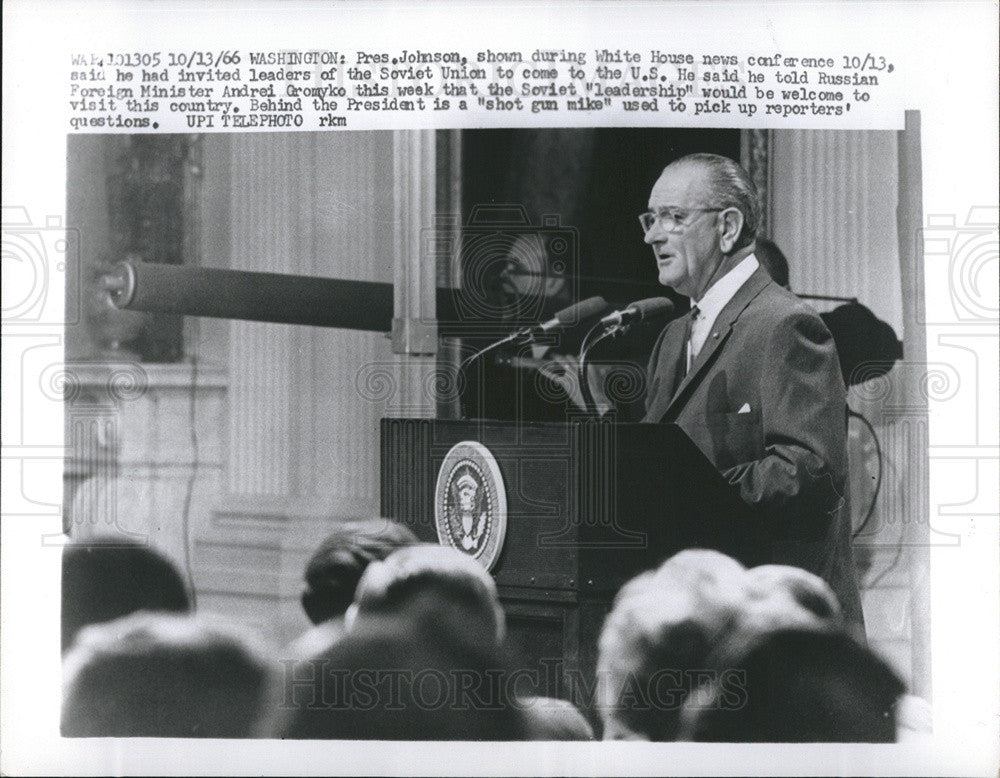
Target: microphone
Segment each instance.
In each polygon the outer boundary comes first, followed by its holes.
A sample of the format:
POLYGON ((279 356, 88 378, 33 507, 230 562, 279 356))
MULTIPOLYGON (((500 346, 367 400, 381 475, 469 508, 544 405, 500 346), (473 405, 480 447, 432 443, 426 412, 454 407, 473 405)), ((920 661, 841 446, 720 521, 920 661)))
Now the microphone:
POLYGON ((583 320, 589 319, 598 314, 608 307, 606 300, 598 295, 581 301, 558 312, 548 321, 521 330, 507 337, 513 340, 519 340, 525 338, 532 341, 538 336, 561 328, 571 326, 583 320))
POLYGON ((606 327, 615 326, 627 326, 633 323, 669 313, 674 307, 673 303, 666 297, 653 297, 634 302, 622 309, 614 312, 602 318, 598 324, 606 327))
POLYGON ((488 352, 511 343, 526 343, 534 341, 538 336, 557 329, 574 325, 582 320, 591 318, 607 308, 608 304, 603 297, 595 296, 579 302, 560 311, 551 319, 543 323, 524 328, 488 345, 462 361, 459 367, 459 372, 463 374, 471 363, 488 352))
POLYGON ((598 416, 598 410, 589 386, 588 357, 590 350, 599 342, 605 339, 625 332, 633 323, 665 314, 673 309, 673 303, 665 296, 645 299, 631 303, 626 307, 605 316, 588 332, 581 347, 579 358, 578 376, 580 388, 588 414, 598 416))

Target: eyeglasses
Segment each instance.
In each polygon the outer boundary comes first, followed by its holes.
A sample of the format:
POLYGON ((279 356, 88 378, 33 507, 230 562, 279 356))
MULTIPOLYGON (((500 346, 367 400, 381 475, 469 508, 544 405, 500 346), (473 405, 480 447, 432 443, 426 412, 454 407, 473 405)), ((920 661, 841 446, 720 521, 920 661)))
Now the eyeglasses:
POLYGON ((673 207, 665 207, 655 211, 649 211, 642 213, 638 217, 644 233, 651 231, 658 220, 667 232, 677 232, 688 224, 690 216, 695 213, 705 213, 720 212, 727 209, 721 208, 698 208, 684 209, 673 207))

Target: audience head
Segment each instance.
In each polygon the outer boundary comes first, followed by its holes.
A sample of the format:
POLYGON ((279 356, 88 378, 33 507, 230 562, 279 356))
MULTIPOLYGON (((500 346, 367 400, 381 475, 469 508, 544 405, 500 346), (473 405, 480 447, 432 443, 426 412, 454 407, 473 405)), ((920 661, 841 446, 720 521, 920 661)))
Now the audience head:
POLYGON ((524 712, 529 739, 543 741, 591 741, 595 739, 593 728, 580 711, 571 703, 565 700, 550 697, 533 696, 520 699, 520 705, 524 712))
POLYGON ((530 733, 520 702, 510 696, 506 680, 511 672, 502 647, 494 641, 483 641, 467 628, 468 613, 442 603, 434 609, 425 602, 418 606, 373 613, 357 620, 343 638, 317 656, 286 669, 284 720, 277 732, 282 738, 298 739, 433 740, 526 740, 530 733), (288 672, 297 676, 289 682, 288 672))
POLYGON ((833 627, 844 626, 842 610, 834 592, 822 578, 803 569, 785 565, 763 565, 747 570, 745 578, 745 591, 747 599, 743 609, 749 621, 759 628, 767 626, 788 626, 822 624, 833 627))
POLYGON ((253 642, 227 625, 213 623, 199 617, 149 613, 137 613, 118 620, 84 628, 64 661, 64 693, 61 734, 70 737, 209 737, 228 738, 256 736, 275 678, 263 653, 253 642))
POLYGON ((904 691, 903 684, 884 662, 841 630, 822 628, 771 629, 757 634, 756 639, 733 650, 723 650, 715 663, 717 676, 686 699, 679 739, 709 742, 895 742, 895 704, 904 691))
POLYGON ((790 289, 789 265, 786 257, 777 245, 773 241, 758 236, 754 253, 759 262, 765 269, 775 283, 787 289, 790 289))
POLYGON ((373 519, 370 520, 346 522, 338 526, 320 545, 308 562, 305 571, 305 588, 301 596, 302 607, 313 625, 343 616, 353 600, 359 580, 370 563, 382 560, 398 548, 417 543, 417 538, 406 526, 389 520, 373 519))
POLYGON ((714 645, 733 627, 741 600, 744 568, 736 561, 715 551, 687 550, 668 559, 658 570, 641 574, 621 588, 600 636, 597 668, 599 705, 606 739, 643 739, 662 741, 675 739, 681 702, 697 686, 714 645))
POLYGON ((348 615, 349 629, 351 622, 379 615, 386 616, 423 613, 444 610, 463 614, 464 631, 488 643, 499 643, 505 635, 505 619, 494 581, 487 571, 470 556, 456 549, 432 544, 421 544, 398 550, 381 561, 370 564, 358 584, 355 600, 348 615))
MULTIPOLYGON (((505 621, 494 580, 475 559, 451 547, 417 543, 408 529, 387 521, 346 523, 324 541, 307 566, 303 605, 318 630, 336 625, 338 632, 305 660, 286 663, 283 704, 276 706, 277 676, 261 648, 228 625, 194 616, 162 612, 189 608, 184 583, 171 564, 158 553, 133 542, 110 539, 65 547, 63 558, 64 691, 61 732, 68 737, 246 737, 272 735, 294 738, 339 739, 592 740, 591 725, 573 705, 559 699, 517 696, 504 639, 505 621)), ((749 569, 716 551, 689 549, 623 585, 604 624, 598 644, 596 700, 606 739, 689 740, 731 742, 893 742, 904 686, 884 662, 848 634, 836 595, 820 577, 796 567, 768 564, 749 569)))
POLYGON ((187 590, 179 573, 168 559, 153 549, 130 540, 114 538, 102 538, 79 543, 70 543, 64 547, 62 559, 62 650, 68 650, 81 627, 113 620, 138 611, 186 612, 190 607, 187 590))
POLYGON ((717 551, 706 549, 687 549, 677 553, 665 560, 655 572, 656 579, 668 586, 675 592, 684 590, 686 586, 688 591, 717 591, 720 597, 731 598, 739 596, 742 591, 743 577, 747 569, 733 558, 717 551))

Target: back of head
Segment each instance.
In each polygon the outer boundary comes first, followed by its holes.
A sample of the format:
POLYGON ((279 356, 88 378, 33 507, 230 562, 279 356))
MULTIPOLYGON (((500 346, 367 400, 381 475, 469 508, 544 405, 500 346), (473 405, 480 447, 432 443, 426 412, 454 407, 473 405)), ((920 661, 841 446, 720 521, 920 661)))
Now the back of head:
POLYGON ((505 634, 505 621, 494 581, 485 569, 471 557, 456 549, 432 544, 421 544, 396 551, 385 559, 369 566, 358 585, 354 602, 358 620, 376 616, 390 616, 416 612, 422 608, 463 613, 467 633, 487 642, 497 643, 505 634))
POLYGON ((529 739, 544 741, 590 741, 595 739, 593 728, 580 711, 570 702, 558 698, 535 696, 520 699, 519 703, 523 710, 525 716, 529 739))
POLYGON ((109 621, 139 611, 187 612, 191 607, 184 582, 172 563, 157 551, 129 540, 113 538, 103 538, 65 545, 62 558, 62 650, 68 650, 81 627, 109 621))
POLYGON ((740 596, 742 592, 743 578, 746 568, 735 559, 715 550, 691 548, 681 551, 666 559, 655 572, 656 578, 666 586, 672 594, 688 591, 717 592, 716 596, 729 599, 740 596))
POLYGON ((824 580, 812 573, 797 567, 782 565, 762 565, 748 570, 745 577, 746 600, 741 610, 741 629, 758 632, 779 627, 806 626, 826 626, 837 629, 844 625, 842 610, 834 592, 824 580))
POLYGON ((754 642, 719 658, 716 666, 721 669, 717 678, 688 698, 682 718, 681 739, 709 742, 893 742, 895 738, 894 706, 905 686, 883 661, 838 629, 797 629, 773 630, 759 634, 754 642))
POLYGON ((209 737, 230 738, 255 736, 275 677, 261 650, 249 639, 227 625, 213 623, 199 617, 138 613, 110 623, 85 628, 64 660, 64 694, 61 731, 67 737, 209 737))
POLYGON ((890 324, 881 320, 867 307, 855 301, 843 304, 819 314, 834 338, 845 384, 851 386, 884 375, 890 371, 895 362, 903 358, 903 345, 890 324))
POLYGON ((657 571, 644 573, 626 584, 618 595, 600 636, 598 663, 598 699, 605 728, 604 738, 631 737, 660 741, 675 738, 679 711, 685 697, 697 684, 715 646, 732 627, 742 598, 743 567, 733 559, 713 551, 689 550, 668 559, 657 571))
POLYGON ((277 732, 283 738, 300 739, 429 740, 525 740, 529 731, 519 704, 510 696, 510 670, 502 647, 470 637, 462 614, 439 608, 416 614, 369 615, 323 654, 294 666, 295 677, 304 679, 285 689, 284 720, 277 732))
POLYGON ((668 168, 685 165, 696 166, 705 172, 708 189, 705 206, 719 209, 736 208, 743 216, 743 227, 732 249, 738 250, 754 242, 761 222, 762 208, 756 186, 745 169, 732 159, 720 155, 707 153, 695 153, 680 158, 671 163, 668 168))
POLYGON ((353 600, 359 580, 370 563, 382 560, 398 548, 417 543, 417 538, 406 526, 389 520, 373 519, 371 520, 347 522, 339 526, 322 543, 307 563, 304 575, 306 586, 301 596, 302 606, 311 622, 316 625, 343 615, 353 600))

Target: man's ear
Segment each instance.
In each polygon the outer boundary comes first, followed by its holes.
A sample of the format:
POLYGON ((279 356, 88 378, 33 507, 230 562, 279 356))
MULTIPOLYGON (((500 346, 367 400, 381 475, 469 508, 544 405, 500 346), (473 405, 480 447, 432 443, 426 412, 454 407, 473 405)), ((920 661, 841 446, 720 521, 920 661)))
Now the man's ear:
POLYGON ((744 222, 743 214, 736 207, 731 207, 721 212, 720 227, 720 248, 724 255, 732 252, 736 242, 742 230, 744 222))

